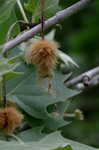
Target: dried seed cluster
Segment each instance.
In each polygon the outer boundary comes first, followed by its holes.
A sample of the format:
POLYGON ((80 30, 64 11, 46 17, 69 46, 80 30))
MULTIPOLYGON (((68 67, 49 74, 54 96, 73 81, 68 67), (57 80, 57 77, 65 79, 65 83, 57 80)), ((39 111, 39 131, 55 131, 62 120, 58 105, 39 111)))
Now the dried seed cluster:
POLYGON ((16 110, 14 107, 8 107, 0 109, 0 130, 6 134, 9 134, 13 132, 20 124, 23 119, 23 115, 17 111, 16 110))
POLYGON ((39 40, 33 44, 32 45, 30 49, 26 51, 25 57, 26 59, 27 64, 36 64, 38 67, 39 78, 42 79, 46 78, 47 77, 52 77, 53 75, 53 69, 54 69, 57 62, 57 54, 58 44, 56 42, 52 41, 43 40, 39 40))

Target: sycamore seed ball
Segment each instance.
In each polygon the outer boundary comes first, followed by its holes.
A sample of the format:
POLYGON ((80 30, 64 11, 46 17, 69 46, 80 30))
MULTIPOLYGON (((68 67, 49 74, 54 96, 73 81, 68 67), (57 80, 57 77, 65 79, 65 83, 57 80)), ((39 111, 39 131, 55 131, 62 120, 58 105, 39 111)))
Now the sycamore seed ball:
POLYGON ((5 134, 9 134, 13 132, 21 123, 23 119, 23 115, 17 111, 14 107, 7 107, 5 108, 1 108, 0 111, 0 131, 4 132, 5 134))
POLYGON ((53 75, 53 71, 57 62, 57 53, 58 45, 57 43, 53 41, 43 40, 38 40, 38 41, 32 44, 30 49, 27 50, 25 54, 25 57, 27 64, 32 64, 37 65, 38 69, 39 78, 42 79, 46 78, 47 77, 52 77, 53 75))

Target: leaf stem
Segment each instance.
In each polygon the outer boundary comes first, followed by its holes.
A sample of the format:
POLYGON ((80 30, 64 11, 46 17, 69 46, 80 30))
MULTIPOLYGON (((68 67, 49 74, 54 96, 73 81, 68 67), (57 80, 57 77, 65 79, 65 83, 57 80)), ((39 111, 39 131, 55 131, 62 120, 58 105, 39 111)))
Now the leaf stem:
POLYGON ((22 5, 20 0, 17 0, 17 3, 20 9, 20 11, 24 19, 25 22, 26 20, 27 24, 29 22, 26 15, 22 5))
POLYGON ((6 41, 8 42, 10 40, 11 34, 15 26, 19 23, 24 23, 25 25, 26 22, 22 20, 19 20, 17 21, 11 25, 7 33, 7 36, 6 41))
MULTIPOLYGON (((2 79, 0 79, 0 104, 2 100, 2 79)), ((2 78, 1 76, 0 78, 2 78)))
POLYGON ((24 143, 20 138, 13 134, 8 135, 10 136, 20 143, 20 144, 24 144, 24 143))
POLYGON ((42 28, 41 32, 41 36, 44 41, 44 2, 46 1, 42 0, 41 0, 41 4, 40 2, 41 8, 41 28, 42 28))
POLYGON ((5 75, 3 75, 2 79, 3 77, 2 82, 2 91, 3 103, 4 108, 5 108, 7 104, 6 91, 6 82, 5 75))

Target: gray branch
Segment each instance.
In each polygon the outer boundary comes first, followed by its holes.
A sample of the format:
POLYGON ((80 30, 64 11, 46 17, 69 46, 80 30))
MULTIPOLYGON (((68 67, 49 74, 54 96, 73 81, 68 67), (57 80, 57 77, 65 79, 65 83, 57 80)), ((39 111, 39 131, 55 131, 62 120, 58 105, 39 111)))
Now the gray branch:
MULTIPOLYGON (((45 22, 45 30, 53 25, 54 25, 59 22, 65 19, 74 14, 85 7, 89 2, 94 1, 92 0, 80 0, 80 1, 69 7, 57 13, 57 14, 46 21, 45 22)), ((14 39, 10 41, 5 44, 4 44, 3 48, 4 52, 10 49, 23 42, 33 37, 33 36, 41 31, 41 24, 38 25, 34 27, 28 31, 24 32, 24 33, 18 36, 14 39)))
POLYGON ((90 88, 99 84, 99 66, 82 74, 66 82, 65 83, 66 87, 70 87, 82 90, 90 88))

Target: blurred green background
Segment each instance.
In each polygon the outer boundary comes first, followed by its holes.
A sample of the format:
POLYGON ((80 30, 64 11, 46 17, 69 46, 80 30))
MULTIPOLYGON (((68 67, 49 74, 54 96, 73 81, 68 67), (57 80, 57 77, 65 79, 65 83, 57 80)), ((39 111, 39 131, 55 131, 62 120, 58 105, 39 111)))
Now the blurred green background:
MULTIPOLYGON (((86 71, 99 65, 99 0, 96 0, 92 3, 87 5, 87 7, 81 11, 70 17, 62 22, 62 29, 57 28, 56 36, 56 40, 58 40, 61 44, 61 49, 72 57, 77 62, 80 67, 78 70, 74 71, 74 75, 79 74, 86 71)), ((99 91, 99 87, 95 87, 95 88, 89 90, 80 95, 74 99, 73 98, 72 102, 70 106, 70 109, 74 110, 76 108, 80 108, 83 112, 85 116, 85 120, 83 121, 73 121, 73 123, 63 128, 63 135, 68 138, 87 144, 97 147, 99 147, 99 91)), ((69 6, 75 2, 77 2, 77 0, 60 0, 60 3, 63 8, 65 8, 69 6)))

